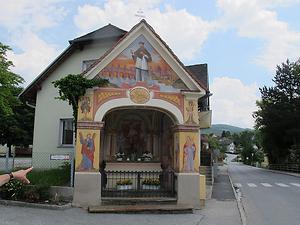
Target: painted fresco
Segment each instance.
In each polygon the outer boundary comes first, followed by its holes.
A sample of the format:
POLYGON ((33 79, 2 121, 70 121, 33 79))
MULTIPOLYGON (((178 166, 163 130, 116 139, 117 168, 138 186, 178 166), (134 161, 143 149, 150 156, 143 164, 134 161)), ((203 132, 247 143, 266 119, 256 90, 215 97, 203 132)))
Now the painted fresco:
POLYGON ((76 171, 97 171, 99 168, 99 149, 100 135, 100 131, 98 130, 92 130, 79 129, 77 130, 76 157, 76 171))
POLYGON ((107 66, 101 71, 99 75, 108 79, 113 87, 130 88, 137 86, 144 86, 150 89, 165 92, 178 92, 182 89, 188 89, 177 75, 146 39, 143 35, 141 35, 134 41, 119 55, 107 66))
POLYGON ((174 160, 175 160, 174 163, 174 168, 176 172, 178 172, 180 168, 180 150, 179 139, 179 135, 178 133, 174 133, 174 157, 175 155, 174 160))
POLYGON ((135 119, 126 119, 121 122, 117 137, 117 148, 118 152, 128 154, 126 155, 134 154, 141 155, 147 150, 146 147, 147 140, 146 133, 146 129, 144 121, 135 119))
POLYGON ((93 96, 91 95, 86 95, 82 97, 81 97, 78 104, 79 107, 78 112, 78 120, 81 121, 93 121, 93 96))
POLYGON ((183 155, 184 153, 183 160, 183 170, 186 172, 194 172, 194 163, 196 155, 196 146, 194 142, 190 136, 187 136, 186 139, 186 141, 183 147, 183 155))
POLYGON ((180 134, 179 132, 180 142, 180 163, 179 161, 180 172, 188 172, 186 173, 194 172, 198 172, 199 170, 199 136, 198 132, 181 132, 180 134))
POLYGON ((184 103, 184 110, 185 120, 185 124, 195 125, 199 123, 198 119, 197 102, 194 100, 185 100, 184 103))

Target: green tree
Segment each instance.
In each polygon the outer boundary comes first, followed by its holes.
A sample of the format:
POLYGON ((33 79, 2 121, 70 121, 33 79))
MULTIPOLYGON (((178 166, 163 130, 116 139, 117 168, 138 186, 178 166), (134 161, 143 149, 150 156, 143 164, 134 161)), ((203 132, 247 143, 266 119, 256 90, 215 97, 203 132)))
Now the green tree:
POLYGON ((217 137, 216 137, 212 134, 210 134, 207 136, 208 140, 209 148, 213 150, 215 150, 220 149, 220 145, 218 140, 217 137))
POLYGON ((221 137, 225 137, 230 138, 231 136, 231 135, 230 131, 227 131, 223 130, 221 136, 221 137))
POLYGON ((254 143, 254 132, 249 130, 246 130, 235 136, 235 142, 238 147, 240 150, 240 154, 243 162, 247 164, 250 164, 255 161, 254 154, 255 154, 254 143))
POLYGON ((16 74, 12 72, 11 73, 10 67, 12 67, 13 63, 7 59, 6 54, 7 51, 10 50, 9 46, 3 45, 0 41, 0 114, 2 118, 6 118, 5 117, 13 114, 13 106, 18 103, 18 99, 16 97, 16 93, 18 93, 20 89, 19 85, 24 82, 23 78, 16 74))
POLYGON ((20 85, 24 82, 22 77, 12 72, 11 72, 10 68, 14 65, 6 57, 6 52, 11 49, 7 46, 0 43, 0 144, 7 144, 9 148, 13 145, 22 145, 26 146, 32 143, 33 126, 34 114, 34 110, 30 108, 19 99, 18 96, 23 89, 20 85))
POLYGON ((60 79, 53 82, 54 87, 58 88, 59 92, 59 97, 55 97, 61 100, 66 101, 72 106, 73 112, 73 116, 75 127, 75 132, 77 127, 77 122, 78 104, 80 97, 84 96, 88 88, 91 88, 96 86, 100 87, 104 86, 108 84, 108 80, 99 78, 91 79, 91 80, 86 78, 79 74, 78 75, 70 74, 60 79))
POLYGON ((260 88, 261 96, 261 100, 257 102, 258 110, 253 114, 256 122, 256 129, 260 131, 261 135, 261 144, 271 163, 283 163, 293 161, 292 154, 291 155, 293 149, 299 149, 300 141, 300 65, 296 63, 292 63, 288 61, 280 66, 277 66, 277 70, 273 81, 275 85, 272 87, 266 87, 260 88))

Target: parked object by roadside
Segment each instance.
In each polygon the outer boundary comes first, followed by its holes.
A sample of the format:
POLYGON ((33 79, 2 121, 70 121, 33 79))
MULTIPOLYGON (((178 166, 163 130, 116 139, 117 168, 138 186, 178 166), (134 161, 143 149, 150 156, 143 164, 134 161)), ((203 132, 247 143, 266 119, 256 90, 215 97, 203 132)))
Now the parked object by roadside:
MULTIPOLYGON (((6 156, 6 155, 9 150, 9 147, 8 149, 7 144, 3 145, 0 145, 0 156, 6 156)), ((13 146, 11 146, 11 154, 14 155, 15 153, 15 147, 13 146)))

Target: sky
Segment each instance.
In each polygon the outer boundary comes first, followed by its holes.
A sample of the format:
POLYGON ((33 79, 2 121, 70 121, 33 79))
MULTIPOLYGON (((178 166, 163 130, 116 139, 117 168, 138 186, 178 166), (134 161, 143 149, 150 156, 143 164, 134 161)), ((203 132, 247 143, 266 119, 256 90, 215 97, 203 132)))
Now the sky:
POLYGON ((0 0, 2 9, 0 16, 0 42, 11 47, 12 51, 8 52, 7 57, 16 65, 11 69, 25 78, 25 87, 36 77, 69 45, 68 41, 93 30, 97 29, 110 23, 126 30, 130 30, 142 18, 136 16, 141 9, 146 20, 170 47, 185 65, 208 63, 209 85, 211 93, 211 108, 213 112, 212 124, 223 123, 248 128, 252 128, 254 124, 252 113, 257 110, 255 102, 260 99, 259 88, 265 86, 273 86, 272 79, 275 74, 276 66, 289 59, 293 61, 298 60, 300 56, 300 0, 164 0, 102 0, 0 0))

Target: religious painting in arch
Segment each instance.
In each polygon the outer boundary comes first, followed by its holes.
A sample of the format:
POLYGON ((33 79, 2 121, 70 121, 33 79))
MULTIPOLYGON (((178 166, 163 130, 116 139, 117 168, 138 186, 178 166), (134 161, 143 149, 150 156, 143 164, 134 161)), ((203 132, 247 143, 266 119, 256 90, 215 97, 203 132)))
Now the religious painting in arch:
POLYGON ((142 120, 138 120, 133 118, 125 118, 125 119, 121 121, 120 126, 118 130, 117 141, 117 148, 118 152, 123 153, 127 155, 141 155, 146 149, 146 129, 145 124, 142 120))
POLYGON ((178 92, 183 89, 187 89, 186 85, 182 81, 174 71, 146 39, 143 35, 140 35, 124 50, 101 71, 98 75, 109 80, 112 87, 116 87, 128 89, 137 86, 143 86, 151 90, 155 90, 163 92, 178 92))

